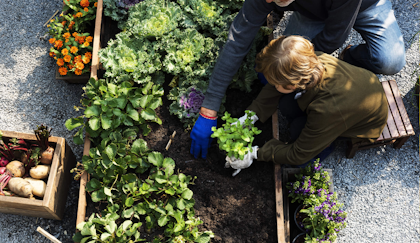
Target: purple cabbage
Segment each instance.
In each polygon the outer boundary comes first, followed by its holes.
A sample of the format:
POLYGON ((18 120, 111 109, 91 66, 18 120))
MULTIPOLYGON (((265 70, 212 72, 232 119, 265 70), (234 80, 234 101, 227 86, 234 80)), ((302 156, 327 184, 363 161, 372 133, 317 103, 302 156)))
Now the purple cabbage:
POLYGON ((140 2, 144 0, 118 0, 117 2, 117 6, 122 7, 120 8, 125 8, 127 10, 131 7, 140 2))
POLYGON ((180 106, 184 108, 187 112, 192 113, 198 113, 201 107, 202 103, 204 99, 204 94, 200 91, 196 89, 193 87, 191 87, 190 90, 189 94, 186 95, 182 95, 179 101, 180 106))

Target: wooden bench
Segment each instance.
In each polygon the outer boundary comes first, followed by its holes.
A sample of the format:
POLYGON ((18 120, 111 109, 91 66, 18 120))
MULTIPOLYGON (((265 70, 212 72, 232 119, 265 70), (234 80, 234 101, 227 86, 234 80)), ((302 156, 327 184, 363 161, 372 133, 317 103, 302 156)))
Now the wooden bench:
POLYGON ((395 80, 391 80, 387 81, 381 82, 388 101, 388 118, 387 123, 380 137, 373 143, 366 142, 354 143, 354 144, 350 141, 346 144, 348 145, 346 153, 346 158, 353 158, 355 154, 358 150, 371 148, 389 144, 393 144, 393 148, 400 148, 407 140, 411 136, 415 134, 404 105, 399 91, 395 80))

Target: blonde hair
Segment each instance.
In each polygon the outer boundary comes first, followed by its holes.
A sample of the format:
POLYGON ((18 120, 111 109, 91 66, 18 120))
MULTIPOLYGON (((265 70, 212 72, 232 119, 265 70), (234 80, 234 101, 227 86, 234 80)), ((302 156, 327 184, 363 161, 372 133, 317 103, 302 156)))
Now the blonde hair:
POLYGON ((298 89, 309 89, 315 86, 321 81, 324 70, 324 67, 316 55, 312 43, 306 39, 300 36, 282 36, 272 41, 256 56, 256 71, 263 73, 269 83, 273 85, 282 85, 284 88, 289 85, 292 85, 298 89))

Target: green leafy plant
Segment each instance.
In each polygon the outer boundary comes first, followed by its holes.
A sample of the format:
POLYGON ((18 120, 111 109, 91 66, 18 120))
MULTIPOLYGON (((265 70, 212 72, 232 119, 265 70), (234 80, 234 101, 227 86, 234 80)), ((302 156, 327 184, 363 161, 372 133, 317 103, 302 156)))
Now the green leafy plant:
POLYGON ((310 164, 304 168, 299 173, 295 175, 296 181, 285 186, 289 189, 289 197, 292 198, 292 203, 296 202, 300 203, 304 206, 299 212, 304 214, 306 216, 299 225, 306 230, 305 243, 310 243, 323 242, 327 243, 334 242, 337 238, 337 233, 347 225, 346 221, 347 213, 340 209, 344 205, 338 202, 336 193, 329 193, 330 177, 327 171, 323 170, 318 158, 313 164, 310 164))
POLYGON ((78 117, 68 119, 65 124, 66 128, 70 131, 78 127, 81 127, 74 136, 74 142, 77 144, 83 144, 83 129, 84 127, 92 138, 101 137, 102 133, 106 134, 111 131, 120 127, 139 127, 143 130, 143 135, 147 135, 151 131, 146 121, 154 122, 161 124, 162 122, 154 110, 162 104, 161 96, 163 95, 163 90, 159 85, 155 85, 150 82, 142 87, 134 87, 132 83, 128 82, 124 82, 119 85, 114 84, 106 80, 102 79, 96 80, 92 77, 84 88, 85 92, 84 97, 81 102, 84 107, 76 107, 76 109, 85 109, 84 114, 78 117))
POLYGON ((145 141, 141 139, 135 139, 135 132, 128 130, 121 132, 113 132, 96 147, 90 149, 89 156, 83 156, 83 167, 91 176, 91 180, 86 184, 86 189, 94 202, 107 202, 109 206, 100 214, 92 214, 87 222, 83 222, 76 227, 80 230, 73 238, 76 242, 84 242, 92 240, 96 242, 136 242, 145 240, 140 237, 141 227, 146 233, 144 237, 154 229, 159 228, 164 228, 164 235, 152 242, 176 242, 181 239, 185 242, 209 242, 213 235, 211 231, 200 232, 197 227, 203 222, 194 216, 194 205, 193 192, 187 187, 194 183, 192 177, 179 173, 175 173, 175 162, 170 158, 164 158, 161 153, 149 150, 145 141))
POLYGON ((262 130, 260 130, 252 124, 251 116, 255 115, 255 112, 247 110, 245 112, 247 116, 246 120, 242 123, 239 122, 237 118, 232 118, 230 114, 227 111, 222 118, 225 122, 222 127, 218 128, 213 127, 212 130, 214 133, 210 136, 213 138, 217 138, 217 143, 219 144, 219 148, 227 152, 227 156, 232 157, 238 158, 243 160, 245 154, 252 151, 252 144, 254 140, 254 136, 260 134, 262 130))

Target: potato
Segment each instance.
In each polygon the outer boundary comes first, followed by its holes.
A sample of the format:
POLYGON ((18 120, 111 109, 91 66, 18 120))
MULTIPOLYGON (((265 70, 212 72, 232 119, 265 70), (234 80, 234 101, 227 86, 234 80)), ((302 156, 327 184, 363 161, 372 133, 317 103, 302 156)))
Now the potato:
POLYGON ((47 186, 45 182, 42 180, 35 179, 31 178, 27 177, 29 178, 25 178, 24 180, 28 181, 32 186, 33 187, 32 194, 38 197, 39 197, 43 198, 45 193, 46 187, 47 186))
POLYGON ((32 199, 35 199, 32 194, 33 188, 31 184, 29 182, 22 178, 16 177, 12 177, 8 183, 8 185, 9 189, 14 193, 20 196, 32 199))
POLYGON ((44 179, 48 177, 50 170, 50 166, 48 165, 39 165, 32 167, 29 172, 30 176, 35 179, 44 179))
POLYGON ((10 162, 6 165, 6 169, 13 174, 14 177, 22 177, 25 173, 25 168, 23 163, 19 161, 15 160, 10 162))

